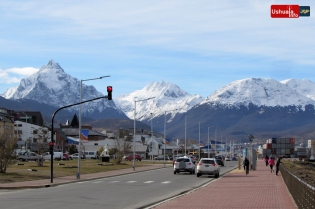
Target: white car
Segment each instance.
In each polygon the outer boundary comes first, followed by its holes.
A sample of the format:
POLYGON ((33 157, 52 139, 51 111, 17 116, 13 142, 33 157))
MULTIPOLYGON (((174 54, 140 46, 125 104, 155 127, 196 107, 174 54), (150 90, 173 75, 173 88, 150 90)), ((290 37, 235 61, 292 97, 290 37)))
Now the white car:
POLYGON ((174 174, 182 172, 190 172, 190 174, 195 174, 195 165, 194 161, 191 158, 187 157, 178 157, 174 162, 174 174))
POLYGON ((199 177, 203 175, 214 175, 215 178, 218 178, 220 174, 220 167, 217 162, 215 158, 201 158, 198 164, 197 165, 197 169, 196 174, 197 172, 197 177, 199 177))
MULTIPOLYGON (((79 153, 75 153, 69 156, 71 160, 72 159, 78 159, 79 157, 79 153)), ((85 157, 84 153, 82 157, 81 155, 81 159, 85 159, 85 157)))

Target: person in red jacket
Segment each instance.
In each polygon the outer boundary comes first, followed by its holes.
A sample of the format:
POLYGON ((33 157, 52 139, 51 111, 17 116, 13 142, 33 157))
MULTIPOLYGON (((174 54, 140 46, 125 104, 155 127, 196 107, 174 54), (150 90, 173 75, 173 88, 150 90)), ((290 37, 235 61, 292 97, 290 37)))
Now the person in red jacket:
POLYGON ((274 171, 273 166, 274 168, 275 162, 273 157, 270 157, 268 161, 269 166, 270 164, 271 173, 274 171))

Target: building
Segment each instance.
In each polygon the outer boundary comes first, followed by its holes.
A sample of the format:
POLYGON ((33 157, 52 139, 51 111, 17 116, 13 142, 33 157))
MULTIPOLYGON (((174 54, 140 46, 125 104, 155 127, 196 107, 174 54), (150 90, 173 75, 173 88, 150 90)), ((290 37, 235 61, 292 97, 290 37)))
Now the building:
POLYGON ((51 139, 51 133, 47 127, 37 125, 20 121, 19 122, 18 120, 14 122, 14 134, 18 139, 18 140, 17 144, 19 149, 29 149, 35 151, 37 148, 37 144, 40 143, 46 144, 48 150, 48 144, 51 139))
POLYGON ((1 136, 8 137, 13 137, 14 135, 14 118, 9 114, 8 110, 4 108, 0 108, 0 138, 1 136))

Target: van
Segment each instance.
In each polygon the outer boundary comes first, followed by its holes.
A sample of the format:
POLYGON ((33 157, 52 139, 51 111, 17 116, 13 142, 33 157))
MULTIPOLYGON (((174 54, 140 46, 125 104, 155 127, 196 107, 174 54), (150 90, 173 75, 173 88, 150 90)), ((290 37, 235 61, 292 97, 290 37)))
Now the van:
POLYGON ((97 151, 85 151, 84 154, 85 154, 85 158, 88 159, 98 159, 97 151))
MULTIPOLYGON (((56 160, 62 160, 63 158, 63 153, 61 152, 54 152, 53 155, 53 159, 56 160)), ((43 159, 46 160, 51 160, 51 156, 50 152, 47 152, 43 154, 43 159)))

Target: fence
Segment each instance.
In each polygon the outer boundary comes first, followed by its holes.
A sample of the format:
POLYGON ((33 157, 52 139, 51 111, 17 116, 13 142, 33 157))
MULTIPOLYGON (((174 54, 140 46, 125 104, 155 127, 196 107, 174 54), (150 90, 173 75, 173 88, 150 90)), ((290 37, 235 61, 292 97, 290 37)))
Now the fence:
POLYGON ((312 186, 308 184, 294 175, 283 167, 284 166, 280 166, 280 169, 282 177, 288 189, 295 201, 295 202, 300 209, 310 209, 315 208, 315 187, 312 186))

